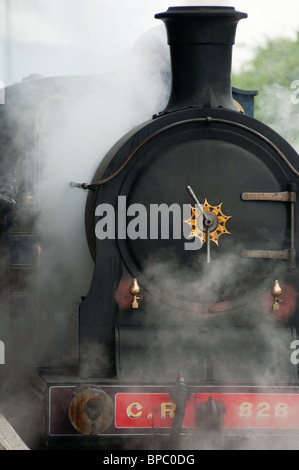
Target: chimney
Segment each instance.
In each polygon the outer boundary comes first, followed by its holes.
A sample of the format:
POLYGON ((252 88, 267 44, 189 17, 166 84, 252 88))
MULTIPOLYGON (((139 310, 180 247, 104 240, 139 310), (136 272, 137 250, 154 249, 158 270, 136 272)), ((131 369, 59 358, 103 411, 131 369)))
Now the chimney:
POLYGON ((239 20, 247 17, 246 13, 237 12, 234 7, 171 7, 165 12, 156 14, 154 18, 161 19, 165 23, 170 51, 172 74, 172 83, 171 92, 168 104, 163 112, 170 112, 191 107, 200 108, 221 107, 236 110, 233 102, 231 82, 232 48, 235 40, 236 28, 239 20))

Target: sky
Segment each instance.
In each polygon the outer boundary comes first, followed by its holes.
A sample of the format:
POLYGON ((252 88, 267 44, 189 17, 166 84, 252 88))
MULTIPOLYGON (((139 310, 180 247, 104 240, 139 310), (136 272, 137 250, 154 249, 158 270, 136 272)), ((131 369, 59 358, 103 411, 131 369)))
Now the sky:
POLYGON ((233 68, 237 69, 249 58, 254 48, 268 37, 288 37, 295 38, 299 27, 299 0, 258 0, 209 1, 199 0, 195 1, 187 0, 0 0, 0 79, 5 85, 17 82, 30 75, 36 73, 46 77, 55 76, 96 74, 109 71, 115 62, 125 55, 147 31, 163 23, 154 18, 155 14, 166 10, 169 6, 202 5, 234 6, 238 10, 248 13, 248 18, 239 22, 233 59, 233 68))

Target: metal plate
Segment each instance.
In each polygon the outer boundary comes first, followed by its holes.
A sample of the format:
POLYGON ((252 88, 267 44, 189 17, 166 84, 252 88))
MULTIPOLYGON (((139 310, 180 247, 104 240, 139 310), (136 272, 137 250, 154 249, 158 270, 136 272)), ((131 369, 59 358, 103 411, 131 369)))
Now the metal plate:
POLYGON ((103 391, 95 387, 91 387, 77 393, 76 393, 70 404, 68 412, 70 421, 76 430, 81 433, 90 435, 99 434, 106 430, 110 425, 113 419, 114 412, 113 409, 113 404, 109 396, 103 391))

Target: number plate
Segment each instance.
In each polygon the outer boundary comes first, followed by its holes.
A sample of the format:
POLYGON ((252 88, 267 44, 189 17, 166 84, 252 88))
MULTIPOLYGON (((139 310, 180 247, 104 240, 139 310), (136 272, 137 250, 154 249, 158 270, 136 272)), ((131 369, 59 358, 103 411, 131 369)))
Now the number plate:
MULTIPOLYGON (((196 428, 195 412, 198 405, 205 402, 212 396, 216 402, 222 402, 226 408, 226 413, 224 417, 224 428, 268 428, 291 429, 299 429, 299 395, 293 394, 222 393, 193 393, 187 402, 183 426, 184 428, 196 428)), ((172 426, 175 413, 175 404, 166 393, 117 393, 115 397, 115 428, 168 428, 172 426)))

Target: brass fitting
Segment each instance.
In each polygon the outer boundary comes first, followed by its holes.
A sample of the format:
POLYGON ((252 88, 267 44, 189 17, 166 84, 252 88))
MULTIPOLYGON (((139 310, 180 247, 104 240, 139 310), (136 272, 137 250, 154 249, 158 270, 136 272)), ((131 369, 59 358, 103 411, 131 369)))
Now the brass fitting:
POLYGON ((143 296, 139 296, 141 290, 137 280, 135 277, 132 281, 130 288, 130 292, 133 297, 132 306, 132 308, 139 308, 139 304, 138 301, 143 299, 143 296))
POLYGON ((271 292, 274 298, 273 310, 279 310, 279 304, 282 300, 280 297, 282 293, 282 290, 277 279, 275 282, 271 292))

